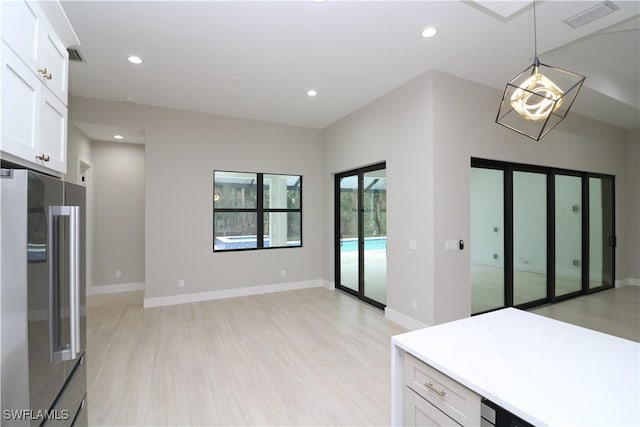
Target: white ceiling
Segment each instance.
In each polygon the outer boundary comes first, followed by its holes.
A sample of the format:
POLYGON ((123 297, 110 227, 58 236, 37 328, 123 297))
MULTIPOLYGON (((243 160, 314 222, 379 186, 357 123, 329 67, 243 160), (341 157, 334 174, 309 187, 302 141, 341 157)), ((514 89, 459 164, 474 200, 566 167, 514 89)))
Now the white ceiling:
MULTIPOLYGON (((322 3, 300 0, 296 1, 160 1, 63 1, 63 6, 82 43, 79 48, 85 62, 71 64, 70 85, 71 95, 127 102, 161 106, 321 129, 426 71, 436 69, 502 90, 506 82, 531 64, 533 56, 533 16, 530 2, 454 1, 329 1, 322 3), (426 26, 437 26, 440 34, 429 40, 420 36, 426 26), (136 67, 125 60, 131 53, 141 56, 145 63, 136 67), (319 93, 312 99, 305 94, 310 87, 319 93)), ((540 61, 588 76, 584 86, 571 111, 627 129, 640 126, 640 2, 612 0, 620 9, 579 29, 573 29, 562 21, 599 3, 591 1, 547 1, 536 3, 540 61)), ((105 133, 96 139, 109 138, 110 129, 101 129, 105 133)))

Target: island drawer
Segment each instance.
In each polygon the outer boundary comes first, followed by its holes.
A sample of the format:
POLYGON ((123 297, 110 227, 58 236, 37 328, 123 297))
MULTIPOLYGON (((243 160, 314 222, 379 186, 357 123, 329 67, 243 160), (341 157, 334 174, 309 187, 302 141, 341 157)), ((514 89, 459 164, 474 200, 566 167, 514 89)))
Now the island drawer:
POLYGON ((409 388, 405 388, 404 394, 403 425, 406 427, 430 426, 449 427, 461 427, 454 420, 446 415, 428 401, 424 399, 409 388))
POLYGON ((405 352, 404 359, 404 383, 418 394, 461 425, 477 425, 481 417, 481 397, 454 380, 450 378, 409 354, 405 352))

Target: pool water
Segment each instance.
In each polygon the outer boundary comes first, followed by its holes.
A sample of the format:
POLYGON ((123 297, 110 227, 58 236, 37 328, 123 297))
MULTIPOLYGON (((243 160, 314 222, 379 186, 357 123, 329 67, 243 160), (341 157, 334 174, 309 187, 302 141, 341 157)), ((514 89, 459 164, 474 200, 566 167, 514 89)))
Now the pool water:
MULTIPOLYGON (((386 249, 387 244, 387 240, 386 235, 385 237, 381 237, 365 238, 365 251, 370 250, 377 250, 386 249)), ((358 242, 358 238, 348 238, 342 240, 341 245, 341 252, 353 252, 357 251, 358 242)))

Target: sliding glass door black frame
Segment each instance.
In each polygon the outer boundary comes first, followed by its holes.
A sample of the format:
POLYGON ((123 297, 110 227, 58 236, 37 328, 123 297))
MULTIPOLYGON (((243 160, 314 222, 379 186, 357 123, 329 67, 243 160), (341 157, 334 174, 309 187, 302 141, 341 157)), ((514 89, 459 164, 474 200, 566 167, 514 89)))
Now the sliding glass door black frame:
POLYGON ((615 205, 615 176, 593 173, 588 173, 583 180, 583 202, 585 206, 584 211, 587 219, 583 219, 583 236, 586 241, 583 248, 583 253, 586 258, 583 267, 583 275, 586 270, 586 279, 583 279, 583 292, 587 294, 596 292, 614 287, 616 274, 615 267, 615 249, 617 245, 617 237, 615 233, 616 227, 615 216, 616 218, 615 205), (598 178, 609 182, 611 186, 611 197, 610 204, 611 210, 607 212, 611 213, 611 227, 613 234, 608 236, 607 241, 603 240, 603 248, 608 247, 610 252, 611 272, 611 283, 596 287, 590 288, 589 283, 590 262, 589 221, 590 206, 589 199, 590 195, 589 186, 589 178, 598 178))
POLYGON ((370 298, 365 295, 365 263, 364 259, 365 253, 364 224, 363 218, 364 214, 364 175, 368 172, 384 169, 386 169, 386 161, 369 166, 340 173, 335 175, 334 192, 334 224, 335 228, 334 237, 334 247, 335 287, 357 297, 363 301, 380 309, 384 309, 386 305, 370 298), (358 210, 357 214, 358 218, 358 290, 356 291, 348 287, 341 284, 341 241, 342 237, 341 233, 340 214, 340 179, 351 176, 357 176, 358 186, 358 193, 357 198, 358 210))
POLYGON ((615 287, 615 248, 616 244, 615 229, 615 177, 610 175, 539 166, 475 158, 471 158, 471 167, 503 171, 504 241, 504 306, 485 311, 471 314, 474 315, 514 306, 514 277, 513 196, 513 172, 526 172, 537 173, 546 175, 547 183, 546 191, 547 197, 546 215, 547 219, 547 294, 545 298, 527 302, 516 306, 517 308, 526 309, 549 303, 553 303, 615 287), (556 175, 564 175, 581 177, 582 181, 582 264, 581 290, 559 296, 555 296, 555 240, 556 236, 555 211, 555 179, 556 175), (613 235, 609 241, 609 247, 612 265, 611 269, 612 273, 610 282, 599 287, 589 288, 590 255, 589 248, 589 178, 599 178, 610 181, 612 188, 611 215, 613 235))

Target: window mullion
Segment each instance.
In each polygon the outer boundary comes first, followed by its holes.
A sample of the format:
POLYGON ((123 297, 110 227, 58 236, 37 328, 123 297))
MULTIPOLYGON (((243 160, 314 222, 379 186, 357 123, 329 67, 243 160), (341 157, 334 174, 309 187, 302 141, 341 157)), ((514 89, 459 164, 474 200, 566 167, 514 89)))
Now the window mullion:
POLYGON ((260 249, 264 248, 264 205, 263 207, 264 198, 263 173, 257 173, 257 202, 256 200, 257 211, 256 215, 257 233, 256 240, 257 238, 257 248, 260 249))

